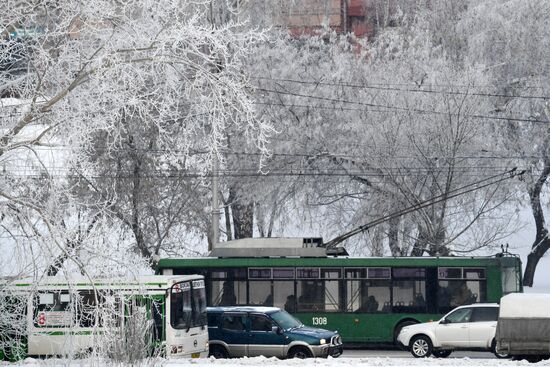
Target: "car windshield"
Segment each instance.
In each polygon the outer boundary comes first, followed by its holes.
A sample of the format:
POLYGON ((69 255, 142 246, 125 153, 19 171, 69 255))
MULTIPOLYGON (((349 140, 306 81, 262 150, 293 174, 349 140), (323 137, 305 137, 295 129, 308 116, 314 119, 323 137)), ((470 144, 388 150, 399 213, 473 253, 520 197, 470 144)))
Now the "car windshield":
POLYGON ((270 315, 270 316, 281 328, 286 330, 288 329, 297 328, 303 326, 301 322, 285 311, 280 310, 271 314, 270 315))

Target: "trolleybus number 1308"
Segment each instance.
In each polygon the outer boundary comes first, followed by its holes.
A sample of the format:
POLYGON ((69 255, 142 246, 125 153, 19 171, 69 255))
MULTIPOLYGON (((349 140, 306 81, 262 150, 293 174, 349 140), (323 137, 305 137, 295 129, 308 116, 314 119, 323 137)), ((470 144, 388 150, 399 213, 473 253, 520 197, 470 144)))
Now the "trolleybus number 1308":
POLYGON ((312 320, 312 325, 326 325, 327 323, 327 318, 325 317, 313 317, 312 320))

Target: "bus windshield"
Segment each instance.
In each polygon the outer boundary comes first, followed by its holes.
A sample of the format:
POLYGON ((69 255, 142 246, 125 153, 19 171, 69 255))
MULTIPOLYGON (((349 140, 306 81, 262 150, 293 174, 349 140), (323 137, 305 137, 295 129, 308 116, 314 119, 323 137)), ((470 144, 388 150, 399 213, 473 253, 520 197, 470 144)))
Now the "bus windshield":
POLYGON ((192 319, 191 287, 190 282, 181 282, 173 285, 171 289, 171 313, 170 318, 172 327, 176 329, 187 329, 190 327, 192 319))
POLYGON ((286 330, 296 328, 302 327, 303 325, 301 322, 285 311, 280 310, 269 315, 281 328, 286 330))

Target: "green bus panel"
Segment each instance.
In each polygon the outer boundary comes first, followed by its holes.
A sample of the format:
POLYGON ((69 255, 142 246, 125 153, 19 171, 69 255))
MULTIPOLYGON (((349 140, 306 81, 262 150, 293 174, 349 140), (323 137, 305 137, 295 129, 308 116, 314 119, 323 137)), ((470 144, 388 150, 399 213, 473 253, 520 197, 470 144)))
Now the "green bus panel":
MULTIPOLYGON (((303 268, 311 267, 332 268, 425 268, 425 292, 430 288, 432 303, 439 305, 440 301, 433 298, 450 285, 454 278, 440 278, 438 268, 484 269, 485 279, 466 276, 466 269, 458 281, 463 282, 479 281, 484 283, 484 302, 498 302, 504 293, 512 291, 521 291, 521 263, 518 257, 501 255, 489 257, 376 257, 370 258, 336 257, 304 258, 295 257, 257 258, 250 257, 242 258, 188 258, 160 259, 156 272, 161 273, 166 269, 178 273, 196 273, 203 274, 209 282, 211 270, 259 268, 282 268, 286 267, 303 268), (503 271, 512 268, 517 284, 516 289, 503 290, 503 271), (447 285, 441 286, 440 281, 447 285)), ((425 307, 421 313, 410 313, 395 306, 392 311, 367 313, 336 311, 320 311, 300 310, 291 313, 306 325, 339 331, 346 343, 366 344, 371 343, 392 343, 395 339, 395 334, 403 322, 410 323, 438 320, 442 315, 442 308, 425 307)), ((343 271, 339 281, 340 297, 346 297, 345 282, 358 280, 354 278, 346 279, 343 271)), ((249 273, 245 272, 244 278, 226 279, 230 281, 247 281, 248 286, 259 279, 248 280, 249 273)), ((386 280, 391 284, 390 291, 393 295, 395 287, 394 282, 399 282, 402 278, 393 278, 393 270, 391 277, 386 280)), ((289 279, 296 282, 304 279, 296 277, 289 279)), ((340 309, 350 309, 340 302, 340 309)), ((319 278, 319 281, 332 281, 337 280, 319 278)), ((281 279, 268 278, 263 280, 280 281, 281 279)), ((472 302, 480 302, 481 293, 477 299, 472 302)), ((220 277, 217 282, 224 281, 220 277)))

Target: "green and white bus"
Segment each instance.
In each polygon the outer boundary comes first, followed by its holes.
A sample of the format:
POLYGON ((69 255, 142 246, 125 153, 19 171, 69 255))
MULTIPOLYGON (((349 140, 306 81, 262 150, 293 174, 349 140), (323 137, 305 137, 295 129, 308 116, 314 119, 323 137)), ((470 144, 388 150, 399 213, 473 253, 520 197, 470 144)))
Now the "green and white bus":
POLYGON ((513 292, 522 292, 520 258, 507 253, 485 257, 376 257, 358 258, 346 256, 327 256, 326 249, 315 245, 323 241, 307 239, 268 239, 255 240, 247 239, 227 242, 214 250, 210 257, 161 259, 156 272, 167 275, 202 274, 206 281, 207 302, 209 306, 246 305, 262 305, 279 307, 287 310, 307 325, 339 331, 346 344, 393 343, 400 329, 406 325, 436 319, 456 306, 479 302, 498 302, 503 295, 513 292))
POLYGON ((170 357, 206 357, 208 353, 208 338, 206 314, 206 299, 204 278, 200 275, 168 276, 155 275, 136 278, 132 280, 117 279, 89 280, 85 278, 71 279, 48 277, 36 282, 31 279, 0 279, 0 358, 14 360, 30 356, 74 356, 85 355, 97 349, 104 356, 128 353, 144 355, 160 355, 170 357))

